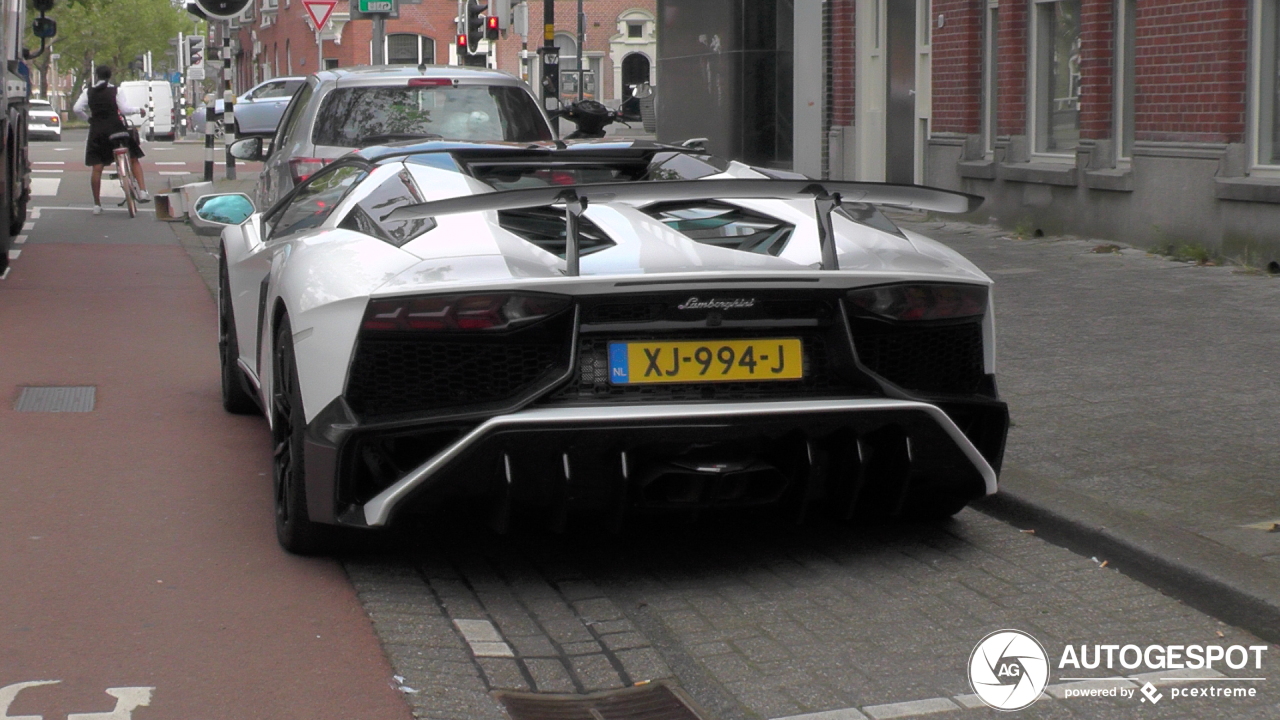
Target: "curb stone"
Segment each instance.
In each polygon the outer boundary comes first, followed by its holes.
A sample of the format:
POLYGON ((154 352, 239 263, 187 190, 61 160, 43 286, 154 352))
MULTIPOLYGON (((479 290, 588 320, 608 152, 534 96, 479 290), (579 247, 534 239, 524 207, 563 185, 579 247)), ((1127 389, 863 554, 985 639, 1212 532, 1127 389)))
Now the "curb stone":
POLYGON ((1280 572, 1269 562, 1245 555, 1175 525, 1150 517, 1126 512, 1013 467, 1003 469, 1000 492, 973 504, 974 509, 1019 528, 1034 530, 1039 537, 1080 554, 1107 561, 1118 570, 1228 624, 1243 628, 1269 642, 1280 643, 1280 572))

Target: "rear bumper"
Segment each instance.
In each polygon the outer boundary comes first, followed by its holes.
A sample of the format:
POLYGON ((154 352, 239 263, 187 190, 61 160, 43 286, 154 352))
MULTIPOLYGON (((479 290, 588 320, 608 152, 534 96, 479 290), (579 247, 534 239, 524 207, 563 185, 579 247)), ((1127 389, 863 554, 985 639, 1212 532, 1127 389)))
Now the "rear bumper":
MULTIPOLYGON (((849 482, 857 484, 870 455, 884 454, 866 445, 890 429, 902 456, 895 492, 900 502, 940 484, 962 488, 974 497, 996 492, 1000 447, 984 455, 946 411, 931 403, 888 398, 844 398, 793 401, 533 408, 491 417, 473 426, 368 500, 339 507, 337 488, 340 483, 339 445, 355 425, 342 422, 341 413, 322 412, 309 428, 307 451, 309 509, 314 520, 364 527, 383 527, 410 499, 439 490, 445 479, 479 460, 505 466, 507 483, 521 458, 533 454, 562 456, 566 483, 575 457, 617 454, 623 483, 629 482, 627 453, 661 445, 739 441, 750 438, 789 438, 796 446, 808 449, 808 463, 814 463, 815 451, 827 456, 847 456, 849 482)), ((998 401, 987 406, 996 424, 1007 426, 1007 409, 998 401)), ((575 482, 593 483, 592 474, 575 482)))

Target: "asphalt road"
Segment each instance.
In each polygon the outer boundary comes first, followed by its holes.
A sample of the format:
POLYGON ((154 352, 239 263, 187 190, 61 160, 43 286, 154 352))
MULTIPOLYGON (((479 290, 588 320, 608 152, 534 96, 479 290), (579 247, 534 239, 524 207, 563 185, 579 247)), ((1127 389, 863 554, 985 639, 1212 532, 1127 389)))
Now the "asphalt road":
MULTIPOLYGON (((87 205, 87 174, 67 157, 56 193, 31 202, 39 210, 0 293, 0 381, 14 399, 0 410, 0 452, 7 481, 0 486, 0 576, 15 579, 0 594, 0 688, 23 682, 62 680, 21 690, 9 715, 111 711, 107 688, 153 688, 136 718, 503 718, 495 690, 582 694, 661 679, 683 690, 711 719, 954 717, 1005 717, 976 703, 965 672, 976 643, 993 631, 1011 627, 1035 635, 1050 657, 1049 692, 1022 717, 1158 718, 1280 717, 1280 684, 1271 678, 1278 649, 1267 646, 1259 668, 1214 665, 1214 673, 1123 668, 1058 668, 1067 645, 1266 645, 1261 641, 1122 575, 1111 566, 1051 545, 1036 535, 970 510, 940 526, 850 528, 819 522, 796 529, 784 523, 637 524, 612 537, 574 528, 561 536, 532 524, 502 537, 465 517, 433 520, 356 546, 335 561, 294 559, 277 549, 272 532, 269 435, 261 419, 226 416, 219 407, 209 240, 181 226, 62 208, 87 205), (19 387, 94 386, 96 403, 91 413, 18 412, 19 387), (1081 678, 1108 678, 1129 697, 1078 697, 1081 678), (1252 698, 1182 698, 1173 692, 1190 688, 1253 689, 1252 698), (1152 680, 1157 703, 1133 693, 1152 680)), ((198 171, 202 148, 157 144, 147 154, 198 171)), ((36 160, 54 163, 78 147, 37 146, 36 160)))

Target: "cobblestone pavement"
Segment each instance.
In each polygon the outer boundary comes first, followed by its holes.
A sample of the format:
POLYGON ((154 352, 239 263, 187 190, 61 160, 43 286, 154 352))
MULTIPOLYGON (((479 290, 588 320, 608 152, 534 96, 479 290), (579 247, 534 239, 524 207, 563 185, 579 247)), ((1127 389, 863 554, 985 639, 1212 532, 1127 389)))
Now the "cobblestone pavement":
POLYGON ((1000 228, 951 222, 905 224, 954 248, 984 269, 996 281, 997 377, 1013 421, 1004 463, 1133 513, 1171 523, 1249 555, 1268 559, 1280 556, 1280 533, 1266 532, 1280 517, 1280 487, 1276 483, 1275 460, 1280 448, 1280 278, 1234 266, 1206 267, 1159 257, 1102 241, 1067 238, 1016 239, 1000 228))
MULTIPOLYGON (((736 525, 687 528, 641 527, 613 538, 521 532, 505 538, 462 527, 406 532, 380 549, 347 559, 346 566, 419 718, 503 718, 489 691, 502 689, 578 694, 669 677, 691 694, 710 717, 728 720, 778 718, 845 709, 817 720, 912 717, 930 709, 968 716, 997 715, 975 707, 965 670, 973 646, 987 633, 1007 627, 1029 632, 1045 646, 1054 668, 1065 644, 1263 644, 1258 640, 1089 560, 968 509, 949 524, 852 530, 822 524, 787 530, 736 525)), ((1021 714, 1028 717, 1280 717, 1280 682, 1216 683, 1256 688, 1256 698, 1241 700, 1166 699, 1155 707, 1137 700, 1063 698, 1058 677, 1108 677, 1102 670, 1052 671, 1049 696, 1021 714)), ((1280 659, 1271 647, 1259 672, 1219 668, 1231 676, 1264 676, 1280 659)))

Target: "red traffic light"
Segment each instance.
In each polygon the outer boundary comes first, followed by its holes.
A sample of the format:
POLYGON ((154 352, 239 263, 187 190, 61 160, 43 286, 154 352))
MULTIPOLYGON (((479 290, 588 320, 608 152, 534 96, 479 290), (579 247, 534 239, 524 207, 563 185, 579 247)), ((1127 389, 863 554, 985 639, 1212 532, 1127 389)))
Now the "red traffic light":
POLYGON ((465 48, 468 46, 467 35, 465 34, 458 34, 456 43, 460 47, 465 48))
POLYGON ((487 17, 487 29, 491 31, 495 31, 499 29, 499 20, 497 16, 492 15, 487 17))

